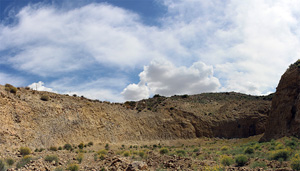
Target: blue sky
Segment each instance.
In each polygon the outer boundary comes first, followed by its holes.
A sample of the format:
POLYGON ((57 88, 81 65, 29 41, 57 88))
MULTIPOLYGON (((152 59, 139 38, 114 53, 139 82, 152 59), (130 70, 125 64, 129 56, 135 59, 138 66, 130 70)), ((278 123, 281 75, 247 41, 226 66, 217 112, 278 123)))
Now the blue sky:
POLYGON ((216 92, 233 91, 257 95, 266 94, 274 92, 280 78, 288 66, 299 58, 300 52, 300 2, 296 0, 247 0, 243 1, 233 0, 219 0, 213 1, 203 0, 53 0, 0 0, 1 19, 0 26, 0 84, 10 83, 16 86, 29 86, 35 89, 57 92, 82 95, 89 98, 119 102, 130 100, 138 100, 158 94, 169 96, 176 94, 196 94, 204 92, 216 92))

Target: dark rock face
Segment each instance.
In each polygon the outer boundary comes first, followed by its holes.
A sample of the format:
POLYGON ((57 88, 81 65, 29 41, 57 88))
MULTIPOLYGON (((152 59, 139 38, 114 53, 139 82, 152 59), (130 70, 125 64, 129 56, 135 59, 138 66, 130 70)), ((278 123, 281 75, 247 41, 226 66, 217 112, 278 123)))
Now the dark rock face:
POLYGON ((272 101, 272 105, 271 110, 268 121, 266 125, 266 131, 264 135, 260 141, 268 141, 272 139, 275 139, 286 136, 293 136, 300 137, 300 95, 299 97, 300 89, 300 69, 298 66, 297 62, 291 66, 282 76, 272 101))

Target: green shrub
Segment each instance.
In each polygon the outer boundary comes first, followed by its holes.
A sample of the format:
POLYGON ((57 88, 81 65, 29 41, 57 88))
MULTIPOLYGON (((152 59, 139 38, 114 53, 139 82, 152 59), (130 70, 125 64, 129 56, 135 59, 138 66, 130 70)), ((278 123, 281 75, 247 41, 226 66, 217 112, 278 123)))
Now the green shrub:
POLYGON ((31 156, 27 155, 23 157, 16 165, 17 169, 18 168, 24 167, 27 163, 28 164, 32 158, 31 156))
POLYGON ((63 149, 60 145, 58 148, 58 150, 62 150, 63 149))
POLYGON ((289 151, 285 149, 280 149, 282 150, 277 150, 273 152, 271 152, 271 159, 274 160, 281 160, 286 161, 290 155, 290 152, 289 151))
POLYGON ((288 69, 295 68, 296 67, 300 68, 300 59, 298 59, 295 63, 291 64, 288 69))
POLYGON ((104 160, 105 158, 105 154, 100 154, 99 157, 100 160, 104 160))
POLYGON ((177 150, 176 153, 180 156, 185 156, 186 155, 186 151, 184 150, 177 150))
POLYGON ((96 152, 94 155, 94 161, 97 161, 98 157, 98 154, 96 152))
POLYGON ((41 98, 41 100, 45 101, 49 101, 49 96, 45 95, 42 95, 41 98))
POLYGON ((300 170, 300 158, 299 154, 296 154, 291 160, 291 168, 294 170, 300 170))
POLYGON ((275 147, 273 146, 271 146, 267 148, 269 149, 267 150, 271 151, 275 150, 275 147))
POLYGON ((107 154, 107 150, 106 150, 102 149, 104 150, 100 150, 96 153, 100 155, 101 154, 107 155, 105 154, 107 154))
POLYGON ((166 154, 170 151, 166 148, 161 148, 159 152, 161 153, 159 154, 166 154))
POLYGON ((296 141, 298 140, 294 139, 290 139, 292 140, 286 140, 285 143, 286 146, 291 148, 294 149, 298 146, 298 143, 296 141))
POLYGON ((84 143, 80 143, 78 146, 79 149, 83 149, 84 147, 84 143))
POLYGON ((184 98, 188 98, 188 96, 189 95, 185 94, 180 97, 184 98))
POLYGON ((31 152, 30 148, 26 147, 20 147, 20 154, 24 156, 27 155, 29 155, 31 152))
POLYGON ((227 146, 223 146, 222 148, 221 146, 221 151, 226 151, 230 148, 227 146))
POLYGON ((71 150, 72 148, 73 147, 69 144, 65 144, 63 148, 66 150, 71 150))
POLYGON ((109 150, 109 144, 106 144, 105 147, 106 150, 109 150))
POLYGON ((10 84, 5 84, 5 90, 10 92, 11 93, 16 94, 17 90, 18 89, 10 84))
POLYGON ((0 171, 6 171, 6 167, 4 161, 0 159, 0 171))
POLYGON ((271 139, 270 143, 273 147, 274 146, 276 145, 276 141, 273 139, 271 139))
POLYGON ((258 144, 257 143, 254 147, 255 150, 261 150, 261 146, 258 144))
POLYGON ((231 166, 229 165, 233 164, 234 161, 233 161, 232 157, 226 155, 222 155, 224 156, 221 156, 220 160, 222 165, 227 166, 231 166))
POLYGON ((89 146, 93 146, 93 142, 89 142, 88 145, 89 146))
POLYGON ((253 154, 254 152, 254 148, 252 147, 247 147, 244 151, 245 154, 253 154))
POLYGON ((23 158, 23 159, 28 160, 28 159, 31 160, 32 158, 33 157, 29 155, 25 155, 23 158))
POLYGON ((276 145, 275 149, 277 150, 284 149, 284 145, 280 143, 276 145))
POLYGON ((162 97, 158 94, 156 94, 153 96, 153 98, 157 98, 162 97))
POLYGON ((254 169, 255 168, 264 168, 264 170, 267 166, 265 162, 261 161, 262 162, 256 161, 254 162, 250 165, 250 168, 254 169))
POLYGON ((79 153, 76 158, 76 159, 80 164, 82 162, 84 155, 83 153, 79 153))
POLYGON ((79 166, 76 164, 69 164, 66 170, 74 171, 78 171, 79 170, 79 166))
POLYGON ((200 152, 200 149, 198 148, 196 148, 192 151, 195 152, 200 152))
POLYGON ((139 151, 139 153, 138 153, 141 158, 143 158, 145 156, 145 152, 143 151, 139 151))
POLYGON ((86 153, 88 151, 81 149, 79 149, 75 151, 77 154, 80 153, 86 153))
POLYGON ((41 152, 46 149, 42 148, 39 148, 41 149, 35 149, 34 152, 41 152))
POLYGON ((57 147, 53 146, 52 146, 48 149, 51 151, 57 151, 58 150, 57 147))
POLYGON ((234 147, 230 150, 227 152, 229 153, 233 156, 237 155, 238 154, 243 154, 244 152, 244 148, 236 146, 237 147, 234 147))
POLYGON ((235 158, 235 161, 238 167, 239 166, 243 166, 247 163, 248 159, 249 158, 245 155, 241 154, 239 156, 238 154, 235 158))
POLYGON ((8 158, 7 157, 6 162, 9 166, 12 166, 14 163, 15 162, 14 159, 10 158, 8 158))
POLYGON ((128 151, 126 151, 122 154, 126 157, 130 156, 130 152, 128 151))
POLYGON ((55 155, 47 155, 44 160, 48 162, 52 162, 55 161, 55 165, 58 165, 58 157, 55 155))
POLYGON ((17 88, 16 87, 12 87, 10 91, 10 93, 16 94, 17 90, 17 88))

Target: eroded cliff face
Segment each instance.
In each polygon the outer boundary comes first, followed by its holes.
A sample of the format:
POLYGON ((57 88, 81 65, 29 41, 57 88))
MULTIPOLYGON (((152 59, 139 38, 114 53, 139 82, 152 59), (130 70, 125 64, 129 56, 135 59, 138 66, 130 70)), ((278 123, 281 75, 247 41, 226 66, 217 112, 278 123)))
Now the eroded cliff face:
POLYGON ((75 97, 46 92, 41 92, 19 88, 16 94, 11 93, 5 90, 4 86, 0 86, 0 118, 1 122, 0 131, 0 147, 28 146, 33 148, 48 147, 53 145, 58 146, 67 143, 75 144, 92 141, 96 143, 101 142, 125 142, 155 140, 187 139, 205 136, 210 137, 238 138, 251 136, 263 133, 265 129, 265 125, 271 102, 267 97, 257 97, 245 95, 237 93, 213 93, 189 96, 157 97, 141 101, 122 104, 95 101, 81 97, 75 97), (40 100, 43 95, 50 97, 48 101, 40 100))
POLYGON ((266 131, 264 135, 261 139, 261 141, 268 141, 272 139, 275 139, 286 136, 293 136, 300 137, 300 95, 299 97, 300 89, 300 69, 299 65, 300 61, 297 61, 296 63, 290 66, 290 67, 282 76, 272 101, 272 105, 270 115, 266 125, 266 131))

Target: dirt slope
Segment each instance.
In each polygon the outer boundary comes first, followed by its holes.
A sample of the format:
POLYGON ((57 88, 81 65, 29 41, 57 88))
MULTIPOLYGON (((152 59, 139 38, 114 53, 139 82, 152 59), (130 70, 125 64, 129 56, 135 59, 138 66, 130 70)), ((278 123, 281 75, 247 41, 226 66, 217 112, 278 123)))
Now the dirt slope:
POLYGON ((122 104, 115 104, 91 100, 81 97, 75 97, 46 92, 41 92, 19 88, 16 94, 6 91, 4 86, 0 86, 0 116, 1 120, 0 133, 0 147, 11 147, 28 146, 33 148, 55 146, 62 145, 66 143, 70 143, 77 144, 81 142, 122 142, 148 140, 186 139, 205 136, 210 137, 218 137, 233 138, 246 137, 263 133, 265 128, 265 124, 270 107, 270 97, 256 97, 235 93, 215 93, 187 96, 175 96, 168 98, 159 96, 150 99, 137 102, 129 102, 122 104), (50 100, 46 101, 41 100, 42 95, 50 96, 50 100))

